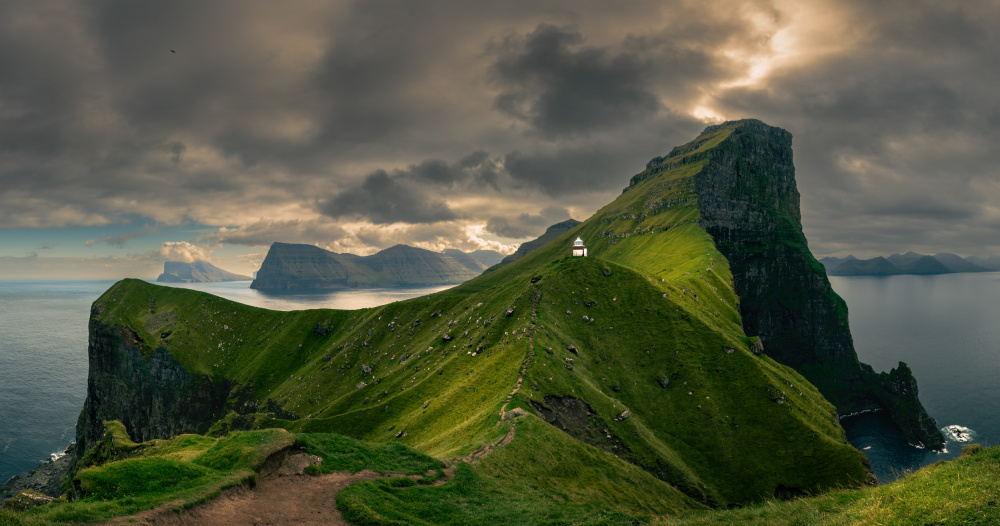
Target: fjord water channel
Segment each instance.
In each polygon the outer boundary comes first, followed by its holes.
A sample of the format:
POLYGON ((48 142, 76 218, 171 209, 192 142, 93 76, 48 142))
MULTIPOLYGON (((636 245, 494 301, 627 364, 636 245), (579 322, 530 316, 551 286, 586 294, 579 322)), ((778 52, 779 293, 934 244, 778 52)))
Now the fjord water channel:
MULTIPOLYGON (((852 444, 867 455, 879 480, 886 483, 905 471, 959 455, 962 446, 975 441, 988 446, 1000 441, 1000 417, 992 406, 1000 389, 1000 296, 1000 273, 927 276, 831 277, 834 289, 847 301, 854 340, 860 359, 882 372, 896 366, 901 359, 910 366, 918 382, 922 402, 941 427, 959 425, 964 435, 948 439, 947 452, 937 453, 914 447, 894 429, 884 413, 877 412, 848 417, 841 421, 852 444)), ((87 326, 91 304, 114 282, 94 281, 0 281, 0 484, 64 450, 75 437, 75 424, 87 392, 87 326)), ((448 287, 401 289, 355 289, 317 293, 265 293, 249 289, 249 282, 172 285, 199 290, 251 305, 278 310, 322 308, 351 309, 370 307, 431 293, 448 287)))

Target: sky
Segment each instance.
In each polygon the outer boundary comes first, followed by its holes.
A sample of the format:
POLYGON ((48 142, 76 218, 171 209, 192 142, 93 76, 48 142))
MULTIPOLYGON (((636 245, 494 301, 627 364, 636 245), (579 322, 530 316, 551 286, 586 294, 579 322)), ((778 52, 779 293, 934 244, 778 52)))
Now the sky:
POLYGON ((399 243, 431 249, 491 249, 507 252, 565 218, 585 219, 616 197, 648 160, 692 139, 710 123, 752 117, 792 132, 804 230, 815 256, 872 256, 910 251, 1000 255, 1000 4, 994 1, 859 0, 591 1, 366 0, 362 1, 156 0, 8 0, 0 3, 0 278, 88 279, 155 278, 165 261, 205 259, 236 273, 256 271, 271 242, 311 243, 338 252, 369 254, 399 243))

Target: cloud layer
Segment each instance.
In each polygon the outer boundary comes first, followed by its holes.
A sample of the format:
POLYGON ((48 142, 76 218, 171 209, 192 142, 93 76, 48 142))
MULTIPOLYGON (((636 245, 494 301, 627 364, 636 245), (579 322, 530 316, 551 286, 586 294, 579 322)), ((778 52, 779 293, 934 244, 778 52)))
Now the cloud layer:
MULTIPOLYGON (((202 251, 225 245, 256 253, 273 241, 299 241, 365 254, 399 241, 430 247, 504 246, 540 234, 547 225, 570 216, 581 220, 612 199, 647 160, 689 140, 714 119, 755 117, 793 132, 806 235, 816 253, 871 255, 911 249, 925 252, 1000 253, 999 102, 997 98, 1000 8, 993 2, 732 1, 640 1, 617 7, 603 2, 497 2, 380 0, 332 3, 301 1, 278 4, 261 0, 73 3, 40 0, 0 4, 0 227, 9 229, 130 224, 207 226, 205 234, 185 241, 202 251)), ((92 247, 119 247, 143 232, 124 226, 121 235, 89 240, 92 247)))

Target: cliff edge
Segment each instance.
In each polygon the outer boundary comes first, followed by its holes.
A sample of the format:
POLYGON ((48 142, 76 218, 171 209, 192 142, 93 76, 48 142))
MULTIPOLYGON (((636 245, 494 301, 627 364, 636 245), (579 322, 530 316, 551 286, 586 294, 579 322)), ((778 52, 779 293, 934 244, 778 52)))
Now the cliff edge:
POLYGON ((824 267, 812 256, 802 231, 799 198, 794 176, 791 133, 750 118, 709 127, 693 142, 674 149, 668 156, 651 161, 646 171, 633 178, 632 185, 663 169, 674 166, 703 164, 694 182, 700 216, 699 223, 711 236, 731 267, 745 334, 759 336, 766 354, 800 372, 834 404, 841 415, 869 409, 886 409, 906 436, 935 450, 944 446, 944 440, 935 423, 919 401, 916 381, 904 362, 888 373, 878 373, 857 359, 849 327, 847 306, 831 287, 824 267))

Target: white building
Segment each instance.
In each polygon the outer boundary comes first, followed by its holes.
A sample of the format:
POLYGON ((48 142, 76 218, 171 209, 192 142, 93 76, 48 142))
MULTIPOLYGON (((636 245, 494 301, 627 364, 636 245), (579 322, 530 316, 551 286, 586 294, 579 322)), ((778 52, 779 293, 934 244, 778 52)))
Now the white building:
POLYGON ((572 250, 572 255, 576 257, 577 256, 587 256, 587 249, 584 245, 582 240, 579 236, 575 241, 572 250))

